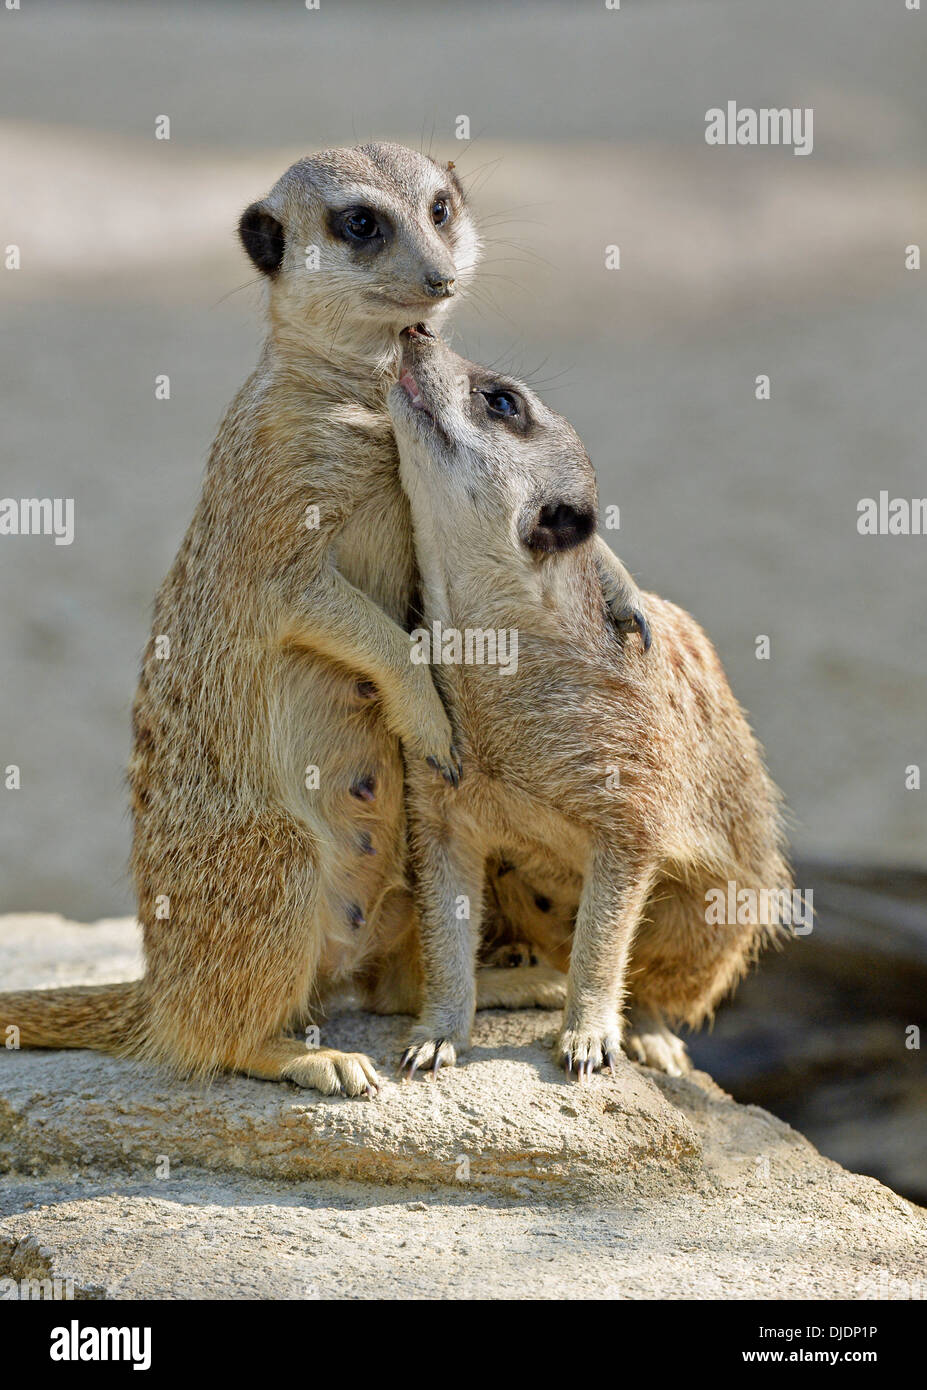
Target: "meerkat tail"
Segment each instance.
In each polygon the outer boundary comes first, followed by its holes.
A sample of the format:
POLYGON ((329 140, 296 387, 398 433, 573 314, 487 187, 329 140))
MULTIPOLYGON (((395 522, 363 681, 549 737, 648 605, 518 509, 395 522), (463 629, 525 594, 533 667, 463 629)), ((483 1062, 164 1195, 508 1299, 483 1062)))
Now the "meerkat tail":
POLYGON ((0 1037, 6 1037, 8 1046, 25 1048, 83 1048, 120 1053, 130 1052, 142 1013, 141 981, 17 992, 0 994, 0 1037))

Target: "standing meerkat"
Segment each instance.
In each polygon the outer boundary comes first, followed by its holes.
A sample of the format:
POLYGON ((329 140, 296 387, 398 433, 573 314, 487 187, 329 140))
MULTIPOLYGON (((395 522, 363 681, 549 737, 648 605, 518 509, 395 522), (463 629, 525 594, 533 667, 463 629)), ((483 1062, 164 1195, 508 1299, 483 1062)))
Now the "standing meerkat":
POLYGON ((558 1056, 579 1077, 613 1061, 622 1042, 636 1058, 675 1074, 687 1066, 686 1050, 666 1025, 702 1023, 779 928, 781 910, 791 903, 791 878, 783 856, 778 794, 765 771, 759 749, 707 637, 688 614, 652 594, 644 595, 655 641, 646 658, 636 644, 619 642, 602 618, 592 541, 598 515, 594 471, 575 432, 524 386, 463 361, 439 342, 408 335, 402 376, 387 398, 400 451, 400 473, 412 507, 427 636, 443 645, 434 672, 452 716, 466 771, 459 789, 440 788, 409 767, 410 826, 419 892, 425 966, 425 1004, 403 1061, 407 1072, 451 1063, 468 1041, 474 1008, 474 968, 488 860, 545 860, 576 908, 575 927, 535 933, 540 951, 569 974, 558 1056), (509 656, 517 633, 517 660, 506 668, 459 659, 474 631, 508 634, 509 656), (746 921, 712 926, 705 905, 732 882, 759 906, 746 921), (622 1039, 624 1001, 631 1011, 628 1036, 622 1039))
MULTIPOLYGON (((230 405, 212 448, 201 501, 159 595, 133 712, 134 743, 129 772, 134 826, 132 864, 144 937, 146 975, 135 983, 0 995, 0 1021, 18 1025, 22 1047, 89 1047, 161 1061, 184 1075, 227 1069, 357 1096, 377 1087, 369 1058, 306 1045, 290 1035, 335 987, 355 980, 371 1008, 416 1011, 421 979, 414 914, 407 885, 402 756, 453 782, 460 771, 450 725, 428 670, 411 664, 406 623, 417 585, 408 505, 398 481, 396 450, 384 399, 398 360, 398 334, 413 321, 437 322, 474 272, 480 244, 456 174, 399 145, 370 145, 300 160, 240 219, 241 242, 269 285, 269 333, 258 366, 230 405)), ((487 1004, 556 1003, 557 986, 530 972, 489 971, 482 980, 487 1004)), ((638 594, 615 558, 602 547, 602 574, 617 622, 640 622, 638 594)))

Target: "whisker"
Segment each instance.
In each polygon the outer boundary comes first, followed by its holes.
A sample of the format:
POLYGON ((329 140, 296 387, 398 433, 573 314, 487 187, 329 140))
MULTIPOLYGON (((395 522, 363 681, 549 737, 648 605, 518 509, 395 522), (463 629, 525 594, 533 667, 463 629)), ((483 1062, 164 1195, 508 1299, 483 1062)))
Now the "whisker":
POLYGON ((262 282, 262 276, 259 275, 244 284, 234 288, 223 295, 211 305, 212 309, 217 307, 233 295, 262 282))

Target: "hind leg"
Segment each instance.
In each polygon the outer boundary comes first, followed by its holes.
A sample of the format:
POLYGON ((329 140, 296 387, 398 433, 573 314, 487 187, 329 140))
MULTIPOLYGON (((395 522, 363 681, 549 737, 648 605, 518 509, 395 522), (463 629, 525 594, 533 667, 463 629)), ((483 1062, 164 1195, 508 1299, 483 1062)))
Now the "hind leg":
MULTIPOLYGON (((479 966, 476 973, 476 1010, 496 1008, 512 1010, 538 1008, 555 1010, 563 1007, 566 993, 566 976, 551 966, 536 964, 514 970, 505 966, 479 966)), ((402 1014, 418 1015, 423 1001, 423 986, 420 962, 414 957, 409 959, 395 958, 382 964, 373 976, 368 977, 362 996, 363 1007, 374 1013, 385 1015, 402 1014)))
POLYGON ((285 1037, 285 1030, 307 1014, 326 985, 320 964, 332 913, 325 911, 317 839, 310 828, 284 813, 267 810, 259 816, 225 823, 210 836, 201 831, 184 835, 184 826, 173 825, 174 840, 157 860, 150 851, 136 866, 141 918, 146 925, 148 1028, 141 1054, 171 1064, 180 1074, 209 1075, 223 1069, 269 1080, 285 1080, 329 1094, 365 1095, 377 1089, 377 1073, 368 1058, 327 1048, 309 1048, 297 1038, 285 1037), (169 895, 171 918, 160 921, 152 907, 155 888, 169 895))
POLYGON ((711 924, 706 919, 705 885, 687 886, 667 878, 655 886, 632 948, 628 977, 628 1032, 625 1051, 635 1060, 675 1076, 692 1069, 684 1044, 667 1025, 697 1027, 713 1014, 720 1001, 735 987, 755 955, 759 929, 755 924, 711 924))
POLYGON ((281 1037, 256 1046, 250 1055, 239 1060, 237 1069, 259 1079, 290 1081, 305 1088, 314 1089, 325 1095, 339 1094, 354 1097, 366 1094, 372 1098, 378 1093, 380 1081, 371 1059, 360 1053, 347 1053, 328 1048, 308 1048, 294 1039, 281 1037))
POLYGON ((632 1007, 628 1013, 623 1041, 624 1051, 632 1060, 672 1076, 681 1076, 691 1071, 691 1063, 684 1042, 667 1027, 659 1012, 632 1007))
POLYGON ((554 1010, 562 1008, 565 1004, 567 976, 551 966, 536 964, 513 970, 507 966, 483 966, 478 968, 476 977, 477 997, 477 1009, 499 1008, 512 1010, 538 1008, 554 1010))

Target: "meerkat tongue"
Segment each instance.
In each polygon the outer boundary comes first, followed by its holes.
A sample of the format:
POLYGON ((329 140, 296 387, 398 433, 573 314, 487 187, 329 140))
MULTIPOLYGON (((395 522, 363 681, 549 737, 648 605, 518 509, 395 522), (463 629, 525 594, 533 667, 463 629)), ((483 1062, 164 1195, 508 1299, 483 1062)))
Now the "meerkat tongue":
POLYGON ((403 371, 398 383, 405 391, 409 397, 414 407, 424 407, 424 402, 418 384, 408 369, 403 371))

